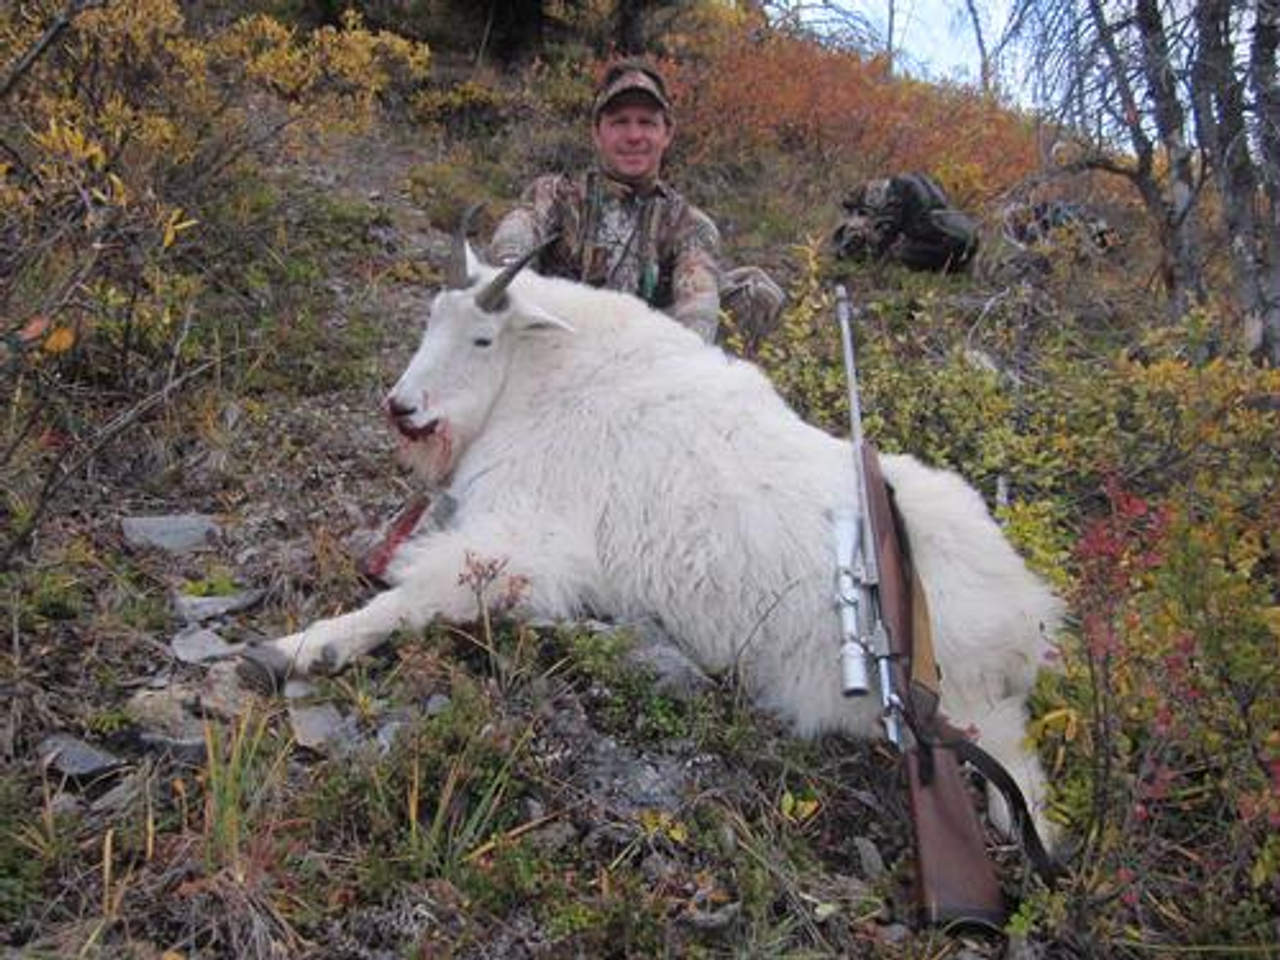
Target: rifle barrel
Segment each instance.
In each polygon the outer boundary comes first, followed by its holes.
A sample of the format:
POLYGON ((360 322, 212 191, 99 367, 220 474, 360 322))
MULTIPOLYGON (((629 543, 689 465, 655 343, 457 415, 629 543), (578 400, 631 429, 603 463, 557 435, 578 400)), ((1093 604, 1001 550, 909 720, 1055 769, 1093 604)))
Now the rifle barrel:
POLYGON ((863 528, 860 532, 860 542, 863 547, 854 559, 863 566, 857 572, 862 583, 868 586, 879 585, 878 560, 874 546, 876 542, 867 505, 867 494, 863 469, 864 441, 861 406, 858 388, 856 358, 852 326, 854 311, 848 292, 843 284, 838 284, 835 289, 837 319, 840 325, 849 404, 850 429, 860 514, 863 521, 863 528))

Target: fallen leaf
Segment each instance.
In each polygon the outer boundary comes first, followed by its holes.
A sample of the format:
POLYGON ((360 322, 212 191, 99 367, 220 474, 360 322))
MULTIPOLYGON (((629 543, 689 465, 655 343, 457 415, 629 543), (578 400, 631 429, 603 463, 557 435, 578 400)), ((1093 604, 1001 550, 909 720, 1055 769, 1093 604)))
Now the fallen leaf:
POLYGON ((44 341, 43 346, 44 351, 51 354, 58 354, 63 353, 70 349, 75 343, 75 332, 69 327, 59 327, 51 332, 44 341))

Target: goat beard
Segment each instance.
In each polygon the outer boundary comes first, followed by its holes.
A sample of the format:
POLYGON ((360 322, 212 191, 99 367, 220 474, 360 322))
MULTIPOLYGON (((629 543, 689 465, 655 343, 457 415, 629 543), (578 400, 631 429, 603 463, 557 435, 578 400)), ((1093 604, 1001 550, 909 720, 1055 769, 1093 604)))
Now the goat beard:
POLYGON ((412 440, 402 435, 398 436, 397 459, 411 469, 427 484, 434 487, 442 486, 452 472, 452 434, 447 423, 442 423, 431 435, 420 440, 412 440))

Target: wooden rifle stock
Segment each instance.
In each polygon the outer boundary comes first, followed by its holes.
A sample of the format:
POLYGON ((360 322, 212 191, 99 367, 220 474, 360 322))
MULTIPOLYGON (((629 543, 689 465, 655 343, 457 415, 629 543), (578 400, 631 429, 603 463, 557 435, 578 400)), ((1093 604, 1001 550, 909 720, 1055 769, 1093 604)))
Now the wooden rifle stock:
MULTIPOLYGON (((972 923, 999 925, 1007 918, 1008 912, 993 864, 986 853, 983 834, 954 750, 911 739, 904 752, 916 857, 916 891, 924 919, 931 924, 972 923)), ((925 598, 912 596, 919 587, 910 572, 910 564, 874 447, 863 444, 863 465, 868 502, 880 570, 879 603, 881 617, 889 638, 893 687, 909 713, 920 700, 936 702, 936 669, 933 664, 931 646, 916 651, 916 624, 927 630, 927 618, 915 619, 925 598), (918 655, 925 670, 911 668, 918 655)))

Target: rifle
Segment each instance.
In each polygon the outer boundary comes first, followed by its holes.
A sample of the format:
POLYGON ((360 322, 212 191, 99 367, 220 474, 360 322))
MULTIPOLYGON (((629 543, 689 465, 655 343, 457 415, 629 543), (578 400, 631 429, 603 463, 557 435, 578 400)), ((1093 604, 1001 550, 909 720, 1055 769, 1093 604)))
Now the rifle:
POLYGON ((958 740, 937 712, 938 690, 923 592, 910 567, 879 466, 877 451, 863 437, 848 293, 842 285, 836 287, 836 311, 841 330, 848 383, 857 507, 838 510, 835 520, 837 562, 836 596, 841 628, 841 677, 845 696, 867 696, 878 685, 886 737, 904 757, 915 843, 917 899, 925 921, 934 925, 961 922, 1000 925, 1009 914, 953 747, 958 740), (931 734, 938 729, 953 734, 946 741, 931 734), (928 720, 930 734, 923 733, 922 720, 928 720))

